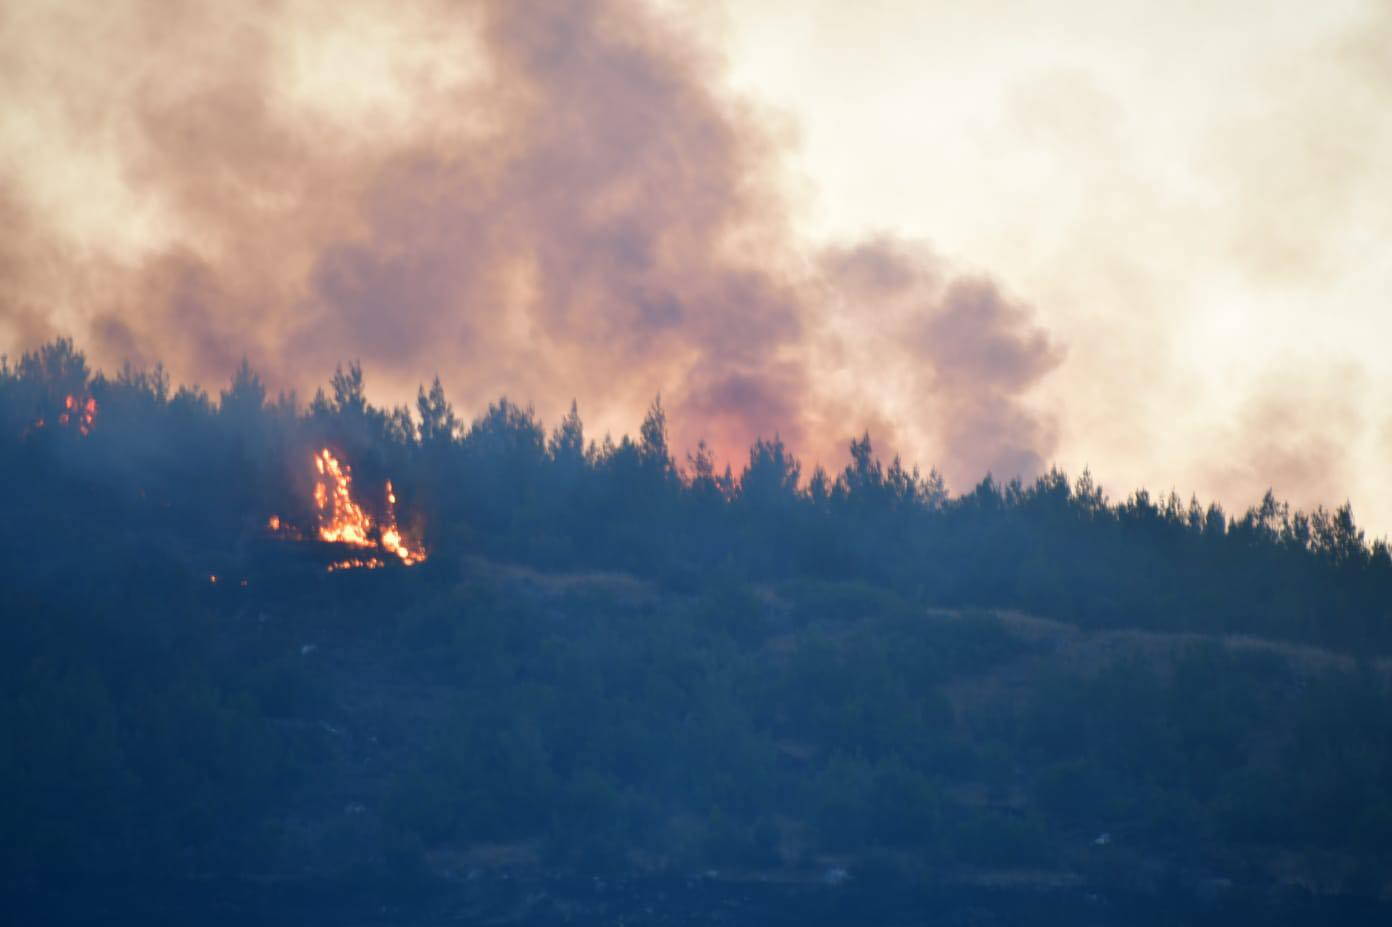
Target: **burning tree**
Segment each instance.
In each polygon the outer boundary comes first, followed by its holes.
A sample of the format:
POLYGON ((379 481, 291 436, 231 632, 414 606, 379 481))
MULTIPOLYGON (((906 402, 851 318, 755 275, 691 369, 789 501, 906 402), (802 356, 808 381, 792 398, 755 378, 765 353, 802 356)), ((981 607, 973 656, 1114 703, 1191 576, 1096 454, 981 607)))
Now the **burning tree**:
MULTIPOLYGON (((427 555, 422 545, 408 540, 397 523, 395 508, 397 500, 391 481, 386 480, 384 514, 380 520, 376 519, 354 498, 352 468, 338 459, 329 448, 323 448, 312 457, 316 475, 313 494, 318 524, 316 537, 325 543, 340 544, 366 551, 378 550, 396 557, 403 565, 410 566, 424 561, 427 555)), ((359 568, 374 569, 384 565, 383 559, 373 556, 353 556, 336 561, 328 566, 328 572, 359 568)), ((268 531, 287 539, 302 540, 301 533, 277 515, 271 515, 267 523, 268 531)))

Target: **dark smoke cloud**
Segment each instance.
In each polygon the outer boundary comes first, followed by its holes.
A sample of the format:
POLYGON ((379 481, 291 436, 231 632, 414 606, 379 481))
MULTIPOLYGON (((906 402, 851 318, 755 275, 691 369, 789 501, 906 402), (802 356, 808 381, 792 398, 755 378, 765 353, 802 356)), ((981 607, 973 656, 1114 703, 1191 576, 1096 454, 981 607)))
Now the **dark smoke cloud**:
POLYGON ((1356 366, 1317 367, 1296 361, 1261 385, 1248 399, 1207 462, 1208 480, 1222 497, 1240 505, 1254 504, 1268 488, 1291 504, 1309 509, 1321 504, 1329 508, 1344 501, 1351 481, 1351 452, 1364 428, 1364 418, 1357 400, 1365 391, 1365 373, 1356 366))
MULTIPOLYGON (((134 258, 72 254, 67 270, 84 286, 56 292, 31 275, 0 283, 8 338, 28 342, 72 299, 98 361, 168 362, 176 374, 210 383, 225 379, 245 353, 277 385, 308 388, 342 359, 360 358, 371 377, 406 388, 410 380, 440 370, 459 405, 475 408, 503 391, 557 410, 570 400, 632 421, 660 390, 682 446, 702 437, 736 462, 752 438, 777 432, 804 455, 833 462, 844 438, 869 424, 897 419, 872 392, 844 396, 825 371, 847 357, 863 365, 867 384, 881 366, 906 367, 918 414, 887 439, 934 455, 959 484, 992 469, 1000 476, 1034 473, 1053 449, 1053 429, 1021 401, 1062 355, 988 279, 956 279, 924 250, 881 240, 815 259, 797 241, 779 185, 781 147, 754 110, 721 90, 720 59, 637 0, 479 1, 382 7, 382 21, 410 20, 413 41, 470 61, 469 79, 446 82, 426 67, 402 76, 416 109, 374 133, 293 104, 284 80, 283 32, 312 27, 291 8, 269 3, 238 15, 152 3, 134 6, 118 52, 92 50, 94 64, 14 66, 18 86, 53 79, 114 145, 130 189, 162 206, 181 234, 134 258), (140 63, 106 107, 92 106, 102 74, 140 63)), ((0 240, 0 261, 56 235, 40 221, 24 221, 0 240)), ((56 42, 72 18, 13 32, 10 42, 56 42)))
MULTIPOLYGON (((5 187, 0 187, 0 281, 13 280, 44 276, 43 266, 54 263, 44 240, 36 236, 25 236, 17 231, 33 227, 33 217, 5 187)), ((0 318, 5 324, 0 334, 7 334, 14 345, 27 346, 48 340, 58 333, 51 323, 47 307, 22 292, 11 292, 0 282, 0 318)))
POLYGON ((1041 455, 1053 452, 1056 439, 1053 424, 1029 411, 1018 401, 1024 393, 1062 360, 1062 354, 1040 330, 1031 328, 1026 310, 1005 300, 993 282, 983 279, 966 279, 951 284, 922 326, 919 346, 932 367, 934 390, 944 408, 943 424, 950 473, 954 464, 959 476, 988 470, 1008 477, 1015 474, 1036 475, 1046 463, 1041 455))
POLYGON ((1064 352, 1033 324, 1028 309, 1008 299, 993 281, 983 277, 950 277, 932 255, 920 248, 887 238, 829 252, 823 260, 829 279, 871 319, 880 337, 870 348, 871 362, 883 370, 886 365, 904 365, 901 381, 907 384, 919 413, 912 423, 934 435, 935 458, 952 484, 964 486, 988 471, 1003 479, 1039 474, 1056 445, 1056 429, 1050 417, 1031 410, 1024 401, 1028 391, 1063 360, 1064 352))

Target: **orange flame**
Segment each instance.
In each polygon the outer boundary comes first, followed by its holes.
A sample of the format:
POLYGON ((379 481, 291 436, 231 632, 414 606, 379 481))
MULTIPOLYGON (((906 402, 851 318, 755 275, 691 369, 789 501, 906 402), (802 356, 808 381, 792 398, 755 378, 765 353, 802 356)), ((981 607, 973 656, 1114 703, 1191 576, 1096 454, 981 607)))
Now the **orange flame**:
POLYGON ((69 393, 65 398, 64 407, 65 411, 60 414, 58 421, 62 425, 76 424, 80 433, 84 437, 88 435, 95 420, 97 405, 95 399, 90 396, 75 396, 69 393))
POLYGON ((425 560, 425 551, 419 548, 413 550, 405 541, 397 525, 394 510, 396 499, 391 482, 389 479, 386 484, 387 513, 386 522, 382 528, 380 542, 383 549, 398 556, 406 566, 412 565, 425 560))
MULTIPOLYGON (((82 437, 88 436, 94 423, 97 411, 97 404, 95 399, 89 395, 81 395, 67 394, 64 399, 63 410, 57 417, 57 423, 62 426, 75 425, 82 437)), ((23 430, 21 438, 27 438, 32 432, 46 427, 45 417, 39 417, 23 430)))
POLYGON ((372 526, 372 519, 351 497, 351 468, 342 466, 326 447, 314 460, 321 479, 315 485, 315 499, 320 521, 319 534, 322 540, 332 543, 342 543, 358 547, 373 547, 374 543, 369 536, 372 526))
MULTIPOLYGON (((322 541, 366 549, 377 548, 394 555, 406 566, 414 565, 427 559, 425 550, 408 542, 397 524, 395 512, 396 497, 390 480, 386 484, 386 513, 381 525, 375 527, 373 518, 353 499, 351 467, 341 462, 325 447, 313 459, 318 476, 314 488, 314 499, 319 521, 318 536, 322 541)), ((384 562, 376 556, 364 558, 347 558, 328 565, 327 572, 358 568, 375 569, 384 566, 384 562)), ((292 527, 283 525, 279 515, 271 515, 267 522, 269 531, 291 537, 299 537, 292 527)))
POLYGON ((277 515, 271 515, 266 522, 266 529, 269 533, 282 539, 299 541, 304 539, 300 530, 294 525, 284 521, 277 515))

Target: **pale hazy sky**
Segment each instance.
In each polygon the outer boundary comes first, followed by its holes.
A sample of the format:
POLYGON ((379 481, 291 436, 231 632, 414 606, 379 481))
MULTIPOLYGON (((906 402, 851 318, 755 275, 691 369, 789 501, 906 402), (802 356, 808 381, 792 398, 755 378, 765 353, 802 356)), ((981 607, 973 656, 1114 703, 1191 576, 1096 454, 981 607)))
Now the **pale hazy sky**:
POLYGON ((56 333, 73 334, 101 366, 165 359, 177 376, 216 388, 244 353, 278 386, 325 382, 335 360, 362 357, 375 396, 396 401, 437 370, 466 415, 504 391, 554 420, 572 395, 595 430, 632 431, 653 392, 671 398, 679 441, 704 435, 733 455, 750 435, 780 429, 807 460, 835 464, 843 438, 866 427, 914 461, 943 464, 959 489, 984 468, 1089 467, 1116 496, 1140 485, 1246 507, 1269 485, 1298 505, 1353 503, 1358 520, 1379 536, 1392 529, 1392 204, 1392 10, 1388 2, 907 2, 599 0, 560 4, 467 0, 171 4, 34 0, 0 10, 0 349, 12 354, 56 333))
POLYGON ((881 230, 926 240, 961 263, 987 270, 1033 309, 1069 356, 1036 390, 1036 400, 1059 411, 1058 461, 1073 473, 1088 463, 1113 487, 1178 488, 1246 505, 1268 484, 1304 505, 1354 500, 1356 510, 1381 533, 1392 527, 1392 61, 1392 4, 1381 2, 1016 2, 765 0, 731 4, 725 24, 734 84, 791 116, 800 139, 796 163, 808 187, 810 234, 836 239, 881 230))

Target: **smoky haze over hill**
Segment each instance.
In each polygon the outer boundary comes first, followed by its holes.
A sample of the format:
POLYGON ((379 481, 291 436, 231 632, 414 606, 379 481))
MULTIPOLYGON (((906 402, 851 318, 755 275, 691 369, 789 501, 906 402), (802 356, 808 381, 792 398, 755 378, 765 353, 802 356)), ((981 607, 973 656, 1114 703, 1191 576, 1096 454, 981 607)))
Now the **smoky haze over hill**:
MULTIPOLYGON (((723 62, 686 24, 634 0, 523 4, 485 1, 460 4, 413 3, 387 26, 405 60, 390 59, 367 88, 331 69, 342 90, 327 101, 304 98, 307 64, 293 53, 296 37, 325 25, 299 7, 253 17, 211 7, 170 13, 164 3, 129 3, 96 16, 51 10, 13 18, 8 72, 19 92, 60 89, 68 104, 53 111, 61 127, 114 164, 113 196, 129 200, 128 240, 67 244, 64 231, 92 202, 47 212, 18 195, 2 200, 0 334, 15 350, 69 331, 109 367, 162 361, 185 380, 224 381, 246 355, 275 388, 311 388, 317 371, 354 356, 399 393, 423 370, 440 372, 456 397, 475 408, 505 390, 557 411, 577 397, 617 434, 659 389, 671 408, 678 447, 706 439, 719 459, 737 462, 754 438, 776 432, 807 460, 844 461, 840 431, 874 430, 882 447, 935 459, 954 488, 970 486, 986 472, 1033 479, 1056 449, 1055 424, 1028 401, 1029 391, 1066 356, 1021 303, 986 276, 960 273, 921 244, 880 237, 821 250, 799 240, 782 162, 790 144, 777 119, 722 89, 723 62), (45 52, 59 33, 75 50, 58 58, 45 52), (371 119, 340 119, 356 105, 370 109, 371 119)), ((351 44, 359 24, 351 17, 336 25, 351 44)))
MULTIPOLYGON (((71 341, 59 339, 0 367, 0 438, 10 446, 11 486, 33 485, 28 468, 40 467, 59 501, 28 492, 12 504, 37 507, 25 524, 80 523, 82 507, 62 504, 64 480, 102 498, 99 523, 142 531, 174 518, 154 540, 191 554, 236 557, 273 516, 309 539, 340 504, 324 462, 357 472, 355 491, 344 478, 343 498, 386 529, 400 494, 403 518, 429 546, 557 565, 623 569, 672 579, 733 563, 751 578, 795 575, 866 576, 905 590, 929 591, 942 604, 1018 607, 1091 623, 1247 632, 1352 651, 1387 648, 1392 565, 1386 540, 1368 541, 1349 507, 1296 511, 1270 493, 1245 513, 1226 513, 1220 505, 1140 490, 1115 500, 1086 472, 1073 479, 1054 469, 1031 481, 984 479, 969 491, 953 494, 939 470, 880 456, 869 432, 848 441, 850 462, 841 472, 805 467, 781 437, 757 438, 739 470, 720 465, 704 441, 682 454, 671 442, 667 409, 655 398, 635 437, 593 439, 576 406, 549 430, 531 409, 501 398, 470 423, 459 418, 439 380, 419 387, 415 407, 378 408, 368 401, 361 367, 341 368, 304 408, 289 394, 272 399, 259 375, 245 361, 216 401, 197 386, 172 386, 163 366, 94 373, 71 341)), ((1015 371, 1048 346, 1041 340, 1009 348, 987 337, 943 366, 1015 371)), ((856 253, 838 259, 865 286, 905 287, 909 268, 880 254, 856 253)), ((994 317, 988 283, 956 282, 944 296, 939 326, 951 330, 962 311, 994 317)), ((964 402, 989 407, 998 400, 987 392, 964 402)))

